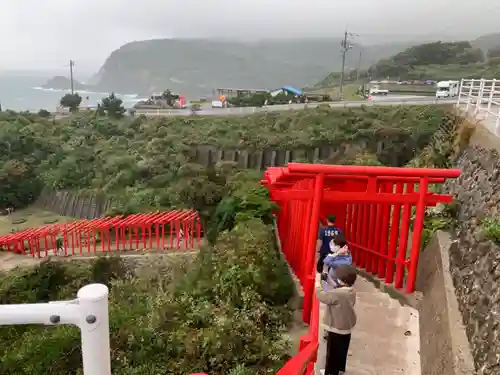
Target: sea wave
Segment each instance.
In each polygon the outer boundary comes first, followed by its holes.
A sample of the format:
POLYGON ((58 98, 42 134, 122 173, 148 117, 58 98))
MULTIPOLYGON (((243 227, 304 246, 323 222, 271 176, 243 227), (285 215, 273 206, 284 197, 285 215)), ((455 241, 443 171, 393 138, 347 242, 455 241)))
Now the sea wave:
MULTIPOLYGON (((66 89, 59 89, 36 86, 37 87, 32 87, 32 89, 37 90, 48 92, 69 92, 72 90, 66 89)), ((100 92, 85 90, 74 90, 81 94, 88 95, 94 95, 105 96, 109 95, 109 92, 100 92)), ((129 99, 147 100, 146 99, 148 98, 138 98, 139 94, 124 94, 116 93, 116 95, 129 99)))

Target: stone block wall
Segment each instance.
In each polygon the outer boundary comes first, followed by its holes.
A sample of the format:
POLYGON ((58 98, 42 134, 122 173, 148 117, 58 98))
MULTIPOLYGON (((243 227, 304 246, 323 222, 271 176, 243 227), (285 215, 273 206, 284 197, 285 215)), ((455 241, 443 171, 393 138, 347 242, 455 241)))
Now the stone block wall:
MULTIPOLYGON (((205 145, 200 145, 193 148, 190 155, 192 159, 198 163, 206 166, 213 165, 220 161, 232 161, 236 162, 239 168, 264 170, 269 167, 280 166, 284 166, 291 162, 308 162, 312 163, 316 162, 327 161, 331 163, 341 162, 344 158, 352 158, 361 152, 369 149, 367 142, 356 144, 346 144, 339 146, 334 146, 326 144, 320 147, 310 148, 299 148, 287 150, 277 149, 229 149, 223 150, 213 146, 205 145)), ((395 146, 391 143, 378 142, 376 146, 376 151, 377 155, 382 155, 385 162, 397 167, 401 162, 397 152, 390 152, 395 146)))
POLYGON ((458 303, 471 347, 477 373, 481 375, 500 375, 500 248, 486 238, 481 224, 483 219, 490 218, 500 219, 500 155, 494 150, 486 150, 477 146, 471 146, 462 153, 456 163, 456 167, 462 170, 460 178, 446 183, 445 190, 454 195, 460 207, 456 234, 457 246, 450 247, 450 269, 457 296, 458 303))
MULTIPOLYGON (((245 149, 236 150, 230 149, 224 150, 211 146, 205 146, 201 145, 194 148, 191 157, 198 163, 206 166, 213 165, 220 161, 232 161, 236 162, 239 168, 264 170, 269 167, 280 166, 285 166, 288 162, 300 161, 315 162, 327 160, 334 160, 345 155, 347 150, 345 146, 341 147, 328 146, 328 145, 316 148, 287 150, 261 149, 263 150, 245 149)), ((359 151, 363 148, 355 147, 359 151)))

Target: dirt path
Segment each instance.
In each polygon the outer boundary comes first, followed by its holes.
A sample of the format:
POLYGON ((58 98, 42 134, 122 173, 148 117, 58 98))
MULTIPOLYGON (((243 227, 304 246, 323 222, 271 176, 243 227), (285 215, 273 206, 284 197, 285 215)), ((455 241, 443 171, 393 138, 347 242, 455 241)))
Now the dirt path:
POLYGON ((9 271, 17 267, 27 267, 39 265, 44 259, 36 259, 29 256, 5 252, 0 252, 0 271, 9 271))

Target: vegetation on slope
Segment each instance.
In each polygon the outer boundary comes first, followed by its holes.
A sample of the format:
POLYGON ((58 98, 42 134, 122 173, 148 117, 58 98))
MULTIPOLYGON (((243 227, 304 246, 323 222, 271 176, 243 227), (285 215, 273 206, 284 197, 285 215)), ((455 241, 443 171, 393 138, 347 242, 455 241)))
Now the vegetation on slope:
MULTIPOLYGON (((208 144, 227 149, 291 149, 315 147, 325 144, 342 147, 347 144, 364 146, 384 164, 402 165, 412 158, 414 153, 425 146, 436 129, 446 109, 434 106, 396 107, 376 107, 335 109, 324 108, 236 117, 209 118, 197 117, 149 119, 145 117, 118 120, 90 115, 76 115, 67 120, 55 121, 30 114, 0 113, 0 209, 11 206, 19 208, 33 201, 44 186, 54 189, 84 189, 104 194, 118 202, 126 202, 129 209, 169 207, 183 205, 185 201, 178 184, 187 179, 202 178, 204 173, 193 162, 193 145, 208 144), (381 151, 378 147, 378 142, 384 142, 386 147, 381 151)), ((200 182, 200 190, 207 186, 200 182)))
MULTIPOLYGON (((110 286, 110 319, 113 374, 124 375, 175 374, 184 375, 197 372, 206 372, 210 374, 272 374, 287 360, 289 342, 282 337, 292 315, 287 303, 293 295, 294 287, 286 266, 274 246, 272 227, 268 224, 273 206, 265 195, 257 199, 251 198, 252 189, 261 189, 246 176, 241 175, 219 210, 223 231, 213 247, 205 247, 195 259, 182 263, 164 263, 153 257, 147 269, 134 273, 118 259, 99 259, 92 264, 64 263, 46 263, 35 269, 20 270, 0 276, 0 303, 25 303, 74 298, 78 288, 90 282, 101 282, 110 286)), ((0 329, 0 374, 37 375, 41 374, 62 375, 81 374, 80 335, 76 328, 67 326, 55 327, 7 326, 0 329)))
MULTIPOLYGON (((423 151, 408 163, 408 167, 444 168, 445 169, 452 168, 457 158, 460 154, 468 145, 475 128, 472 124, 465 120, 461 114, 449 111, 443 119, 438 131, 423 151)), ((436 231, 441 230, 449 230, 455 227, 459 208, 455 202, 449 205, 441 205, 437 207, 431 207, 427 208, 424 220, 424 228, 422 234, 421 248, 424 249, 427 245, 436 231)), ((442 184, 430 185, 430 190, 437 193, 441 192, 442 184)))
MULTIPOLYGON (((379 79, 406 80, 455 80, 463 78, 496 78, 500 73, 500 52, 497 48, 500 44, 500 38, 496 35, 496 44, 491 44, 492 40, 485 43, 479 40, 471 42, 466 41, 454 42, 444 42, 440 41, 413 46, 388 58, 381 59, 367 70, 363 70, 359 72, 359 78, 364 81, 379 79)), ((340 83, 340 73, 335 72, 330 74, 314 86, 317 87, 331 87, 340 83)), ((345 83, 355 82, 358 75, 357 70, 352 70, 346 73, 345 83)))
MULTIPOLYGON (((401 77, 406 80, 416 68, 424 66, 435 65, 447 65, 451 64, 464 65, 484 62, 484 54, 481 49, 472 47, 470 42, 455 42, 451 43, 435 42, 412 47, 387 59, 383 59, 370 68, 370 74, 374 77, 401 77)), ((432 79, 432 77, 427 77, 424 79, 432 79)))

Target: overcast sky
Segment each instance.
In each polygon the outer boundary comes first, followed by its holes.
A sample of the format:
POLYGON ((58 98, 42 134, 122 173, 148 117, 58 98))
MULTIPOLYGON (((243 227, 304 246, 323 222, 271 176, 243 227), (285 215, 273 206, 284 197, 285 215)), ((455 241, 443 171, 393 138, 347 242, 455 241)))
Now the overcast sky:
POLYGON ((87 71, 96 70, 113 50, 129 41, 156 38, 183 37, 212 37, 229 36, 246 38, 315 36, 340 37, 347 25, 350 30, 363 35, 359 38, 361 43, 374 41, 382 37, 402 39, 425 35, 438 38, 442 36, 459 38, 500 31, 500 0, 225 0, 0 0, 0 69, 64 69, 70 59, 76 60, 76 69, 87 71))

